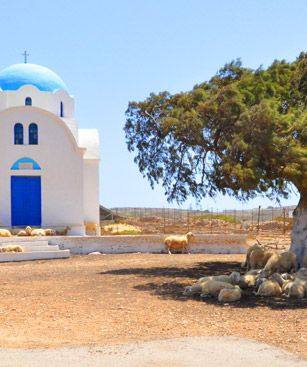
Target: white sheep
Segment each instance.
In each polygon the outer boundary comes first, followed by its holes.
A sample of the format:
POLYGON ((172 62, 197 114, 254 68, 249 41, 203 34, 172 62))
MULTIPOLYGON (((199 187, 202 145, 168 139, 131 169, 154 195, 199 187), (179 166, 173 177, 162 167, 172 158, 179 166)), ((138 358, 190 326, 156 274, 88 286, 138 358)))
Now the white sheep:
POLYGON ((192 232, 189 232, 185 235, 172 235, 168 236, 164 239, 164 243, 167 248, 169 254, 171 254, 171 249, 174 250, 181 250, 183 254, 184 250, 188 251, 187 249, 189 245, 189 244, 194 236, 192 232))
POLYGON ((256 281, 257 277, 256 275, 249 274, 245 274, 240 277, 239 284, 240 288, 244 289, 248 288, 253 287, 256 285, 256 281))
POLYGON ((240 299, 241 299, 242 293, 240 287, 236 285, 234 288, 235 289, 231 289, 223 288, 220 292, 218 296, 218 301, 221 302, 225 303, 230 302, 234 302, 240 299))

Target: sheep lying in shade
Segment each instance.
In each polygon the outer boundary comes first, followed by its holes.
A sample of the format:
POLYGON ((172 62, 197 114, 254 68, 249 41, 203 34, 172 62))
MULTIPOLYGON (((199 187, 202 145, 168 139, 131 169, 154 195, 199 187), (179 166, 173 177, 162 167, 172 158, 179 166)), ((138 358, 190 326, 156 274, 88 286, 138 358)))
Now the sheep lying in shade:
POLYGON ((275 273, 296 271, 297 269, 297 263, 296 256, 293 252, 289 251, 288 251, 278 254, 276 253, 271 256, 263 269, 260 274, 261 276, 266 278, 275 273))
POLYGON ((12 237, 12 236, 11 232, 7 229, 0 229, 0 237, 12 237))
POLYGON ((0 247, 0 252, 5 252, 3 253, 10 252, 24 252, 24 250, 22 246, 16 245, 10 245, 8 246, 0 247))
POLYGON ((169 236, 164 239, 164 243, 167 249, 169 254, 171 254, 171 250, 181 250, 183 254, 184 250, 188 252, 188 247, 191 241, 194 236, 192 232, 189 232, 185 235, 173 235, 169 236))
POLYGON ((230 302, 234 302, 241 299, 242 293, 240 287, 236 285, 234 288, 235 289, 229 289, 225 288, 221 290, 218 296, 218 301, 221 302, 225 303, 230 302))
POLYGON ((188 296, 190 296, 196 294, 200 294, 201 297, 210 296, 208 295, 212 296, 217 297, 220 291, 225 288, 231 289, 235 289, 233 288, 236 287, 229 283, 213 280, 215 279, 209 279, 206 281, 204 281, 200 283, 197 283, 191 286, 187 286, 184 290, 183 295, 188 296))
POLYGON ((273 280, 269 280, 265 279, 259 287, 257 292, 256 294, 257 296, 272 297, 280 297, 282 293, 282 290, 280 286, 277 282, 273 280))

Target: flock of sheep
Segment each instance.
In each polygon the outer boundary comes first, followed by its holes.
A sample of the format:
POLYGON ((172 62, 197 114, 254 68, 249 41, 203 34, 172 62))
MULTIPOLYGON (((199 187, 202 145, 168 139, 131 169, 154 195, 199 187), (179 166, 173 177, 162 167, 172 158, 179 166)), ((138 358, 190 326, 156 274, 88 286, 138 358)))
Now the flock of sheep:
MULTIPOLYGON (((56 231, 52 229, 40 229, 42 228, 37 229, 33 229, 29 226, 27 226, 24 230, 20 230, 17 234, 17 236, 52 236, 56 234, 56 231)), ((10 230, 6 229, 0 229, 0 237, 12 237, 13 235, 10 230)))
POLYGON ((210 296, 217 297, 220 302, 226 303, 240 300, 246 289, 251 288, 256 296, 272 297, 301 298, 307 297, 307 256, 305 256, 303 265, 298 271, 296 255, 292 251, 287 251, 280 253, 270 251, 264 246, 259 243, 256 243, 248 249, 246 256, 246 260, 241 267, 246 269, 245 275, 238 272, 233 272, 229 275, 225 275, 209 276, 201 278, 194 284, 185 288, 183 293, 185 296, 200 295, 200 297, 206 297, 210 296))

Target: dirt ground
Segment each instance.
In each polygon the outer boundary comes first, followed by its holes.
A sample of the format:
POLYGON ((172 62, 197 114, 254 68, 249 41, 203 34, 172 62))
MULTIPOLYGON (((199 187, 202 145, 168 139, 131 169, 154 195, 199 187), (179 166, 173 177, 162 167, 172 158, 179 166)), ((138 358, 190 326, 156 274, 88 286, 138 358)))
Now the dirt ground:
POLYGON ((203 254, 187 255, 124 254, 120 255, 98 255, 76 256, 66 260, 58 260, 0 264, 1 289, 0 308, 0 348, 46 348, 62 346, 101 345, 189 336, 237 336, 253 339, 280 347, 297 354, 307 359, 307 300, 293 300, 257 298, 251 294, 246 294, 237 304, 221 305, 213 299, 184 298, 181 293, 184 287, 192 283, 198 278, 205 275, 227 273, 240 269, 244 255, 213 255, 203 254))

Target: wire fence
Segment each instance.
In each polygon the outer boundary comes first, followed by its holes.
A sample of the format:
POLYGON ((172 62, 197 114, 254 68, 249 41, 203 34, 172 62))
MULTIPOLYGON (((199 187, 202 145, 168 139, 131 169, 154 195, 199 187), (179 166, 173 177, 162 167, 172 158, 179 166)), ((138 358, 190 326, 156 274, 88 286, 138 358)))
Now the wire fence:
POLYGON ((170 208, 112 208, 111 218, 109 213, 108 218, 100 218, 103 220, 112 219, 117 223, 125 223, 129 225, 136 226, 141 229, 142 233, 185 233, 188 231, 195 231, 195 233, 261 233, 269 232, 276 234, 288 234, 292 227, 292 216, 294 207, 270 208, 259 208, 247 210, 219 210, 215 209, 205 210, 174 209, 170 208))

